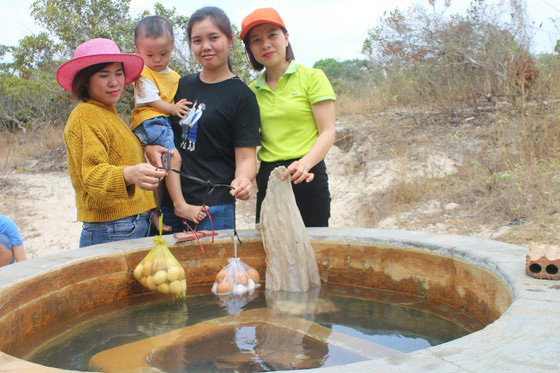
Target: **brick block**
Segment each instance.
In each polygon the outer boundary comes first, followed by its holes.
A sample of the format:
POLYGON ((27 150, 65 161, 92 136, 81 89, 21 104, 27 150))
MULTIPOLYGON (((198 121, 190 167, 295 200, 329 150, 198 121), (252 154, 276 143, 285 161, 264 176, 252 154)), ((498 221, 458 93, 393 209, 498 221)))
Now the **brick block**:
POLYGON ((532 277, 543 279, 560 280, 560 247, 557 246, 532 243, 529 246, 529 253, 526 258, 526 274, 532 277))

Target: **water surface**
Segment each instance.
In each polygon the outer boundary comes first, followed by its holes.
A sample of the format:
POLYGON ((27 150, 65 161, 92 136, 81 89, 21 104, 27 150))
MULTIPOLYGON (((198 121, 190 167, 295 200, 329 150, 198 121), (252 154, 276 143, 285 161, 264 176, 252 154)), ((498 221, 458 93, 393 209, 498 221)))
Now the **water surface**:
MULTIPOLYGON (((346 335, 392 350, 411 352, 453 340, 469 333, 466 329, 441 317, 411 308, 419 302, 403 302, 406 306, 371 300, 379 298, 378 294, 369 296, 368 290, 360 289, 358 298, 352 297, 356 292, 351 287, 323 287, 307 293, 274 293, 257 290, 252 296, 240 299, 228 297, 218 298, 212 294, 188 296, 186 300, 173 300, 152 294, 141 295, 105 306, 62 320, 43 333, 41 346, 27 346, 27 353, 19 356, 36 363, 64 369, 87 370, 91 357, 102 351, 194 325, 201 322, 231 315, 242 315, 244 311, 267 308, 266 312, 272 320, 287 322, 292 318, 303 319, 321 326, 320 331, 327 330, 326 340, 336 341, 340 335, 346 335)), ((366 360, 367 358, 336 343, 326 343, 302 333, 283 328, 278 324, 254 323, 233 325, 218 328, 198 342, 192 341, 165 349, 153 358, 152 365, 169 372, 197 371, 201 372, 222 371, 266 371, 282 369, 299 369, 344 364, 366 360)))

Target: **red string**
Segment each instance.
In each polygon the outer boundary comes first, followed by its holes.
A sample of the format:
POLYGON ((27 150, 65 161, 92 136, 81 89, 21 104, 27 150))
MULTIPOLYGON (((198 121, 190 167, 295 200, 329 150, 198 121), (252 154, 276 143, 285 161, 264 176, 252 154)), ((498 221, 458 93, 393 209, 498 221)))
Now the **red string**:
MULTIPOLYGON (((205 254, 205 253, 204 249, 199 239, 198 234, 197 228, 199 223, 195 223, 194 229, 188 224, 186 220, 183 220, 183 224, 187 226, 190 231, 191 232, 192 232, 200 248, 202 253, 205 254)), ((209 219, 211 225, 211 229, 212 243, 214 243, 214 239, 215 233, 212 218, 208 208, 206 212, 207 212, 207 216, 209 219)), ((204 207, 204 205, 199 212, 199 214, 203 211, 204 207)), ((184 232, 186 232, 185 229, 184 232)))

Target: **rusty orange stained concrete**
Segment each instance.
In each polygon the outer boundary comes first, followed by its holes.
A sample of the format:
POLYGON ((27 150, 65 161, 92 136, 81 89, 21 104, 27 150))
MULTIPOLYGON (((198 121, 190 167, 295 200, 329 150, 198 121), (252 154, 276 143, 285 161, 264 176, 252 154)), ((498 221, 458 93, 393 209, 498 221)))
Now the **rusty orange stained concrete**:
MULTIPOLYGON (((422 297, 429 304, 443 302, 450 307, 458 307, 488 324, 485 328, 462 338, 424 350, 323 370, 338 373, 399 371, 479 371, 492 372, 515 371, 528 366, 535 372, 557 371, 557 361, 548 357, 556 355, 560 344, 560 287, 556 282, 538 280, 527 276, 523 273, 526 248, 505 243, 455 235, 438 235, 425 232, 392 231, 369 229, 316 229, 308 229, 317 258, 322 281, 332 284, 346 284, 367 287, 371 286, 422 297)), ((142 292, 142 287, 133 279, 132 269, 153 245, 152 239, 148 238, 94 246, 86 250, 79 249, 17 263, 0 270, 0 306, 4 305, 0 319, 0 368, 13 372, 58 371, 17 359, 6 354, 16 350, 21 341, 35 340, 36 326, 45 325, 45 321, 62 318, 69 312, 76 312, 142 292), (117 282, 114 287, 108 288, 110 282, 117 282), (71 297, 80 291, 83 296, 71 297)), ((231 231, 222 231, 214 244, 205 243, 206 255, 202 255, 197 245, 180 245, 172 248, 173 253, 188 271, 190 284, 211 283, 215 274, 233 254, 231 231)), ((239 231, 243 244, 239 249, 240 257, 263 275, 265 270, 264 253, 259 234, 253 231, 239 231)))

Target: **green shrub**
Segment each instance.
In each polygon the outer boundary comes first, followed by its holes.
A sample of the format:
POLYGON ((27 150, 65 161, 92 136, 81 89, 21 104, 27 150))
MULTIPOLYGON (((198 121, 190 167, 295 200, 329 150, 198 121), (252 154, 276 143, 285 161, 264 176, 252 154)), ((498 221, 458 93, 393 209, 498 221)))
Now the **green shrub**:
POLYGON ((74 105, 73 100, 57 85, 54 75, 50 73, 36 72, 31 78, 27 79, 9 74, 0 74, 0 130, 13 130, 18 128, 23 130, 39 128, 48 125, 56 125, 65 123, 70 110, 74 105))

